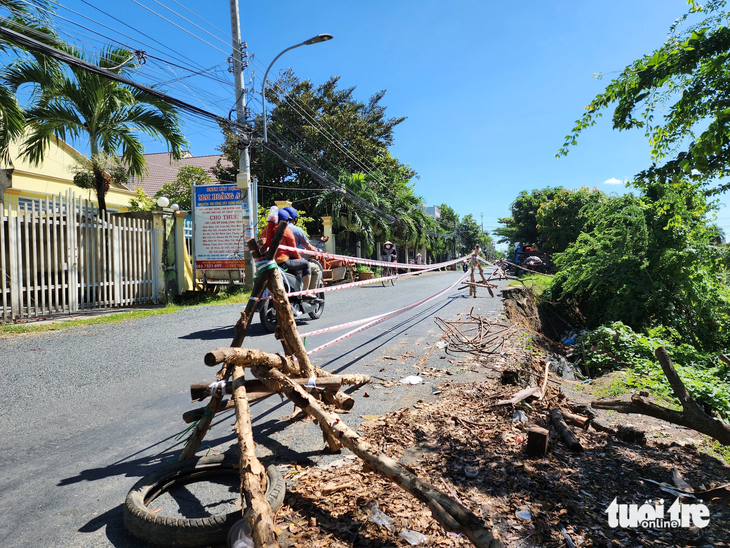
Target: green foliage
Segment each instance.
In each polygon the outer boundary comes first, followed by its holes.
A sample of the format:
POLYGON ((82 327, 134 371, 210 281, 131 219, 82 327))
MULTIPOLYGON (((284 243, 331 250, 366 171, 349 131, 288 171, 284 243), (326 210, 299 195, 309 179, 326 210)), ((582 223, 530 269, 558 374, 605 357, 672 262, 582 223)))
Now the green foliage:
MULTIPOLYGON (((711 1, 702 6, 692 3, 689 13, 675 22, 665 43, 654 51, 633 62, 588 105, 557 155, 566 155, 570 146, 576 145, 579 134, 596 123, 604 110, 613 109, 613 128, 620 130, 639 128, 643 130, 651 146, 653 165, 636 176, 637 182, 642 185, 655 181, 668 181, 677 176, 687 176, 709 185, 728 173, 730 157, 730 135, 726 129, 730 120, 730 111, 727 107, 727 90, 730 86, 730 12, 723 11, 726 2, 711 1), (705 19, 678 32, 680 25, 695 14, 703 14, 705 19)), ((725 182, 715 188, 714 193, 730 189, 730 183, 725 182)))
POLYGON ((677 334, 665 329, 649 330, 648 334, 637 333, 621 322, 615 322, 598 328, 579 337, 578 341, 583 343, 586 349, 586 363, 593 371, 604 371, 619 368, 625 371, 625 385, 635 389, 649 389, 670 401, 674 401, 672 390, 654 354, 655 350, 662 345, 666 348, 681 379, 694 399, 711 407, 726 419, 730 419, 730 367, 718 361, 714 354, 701 352, 691 345, 677 342, 677 334))
POLYGON ((577 190, 562 190, 553 194, 552 199, 542 203, 538 209, 535 217, 538 235, 538 239, 541 243, 541 250, 547 253, 555 253, 564 252, 570 244, 576 241, 580 233, 586 229, 586 224, 595 217, 593 211, 607 200, 607 196, 598 189, 583 187, 577 190))
MULTIPOLYGON (((106 210, 104 164, 93 161, 96 157, 121 155, 128 174, 134 176, 145 175, 144 147, 139 139, 139 133, 165 140, 174 156, 179 159, 187 143, 179 127, 179 116, 176 108, 148 92, 133 88, 78 67, 70 67, 45 57, 20 57, 0 72, 0 81, 15 93, 22 87, 28 87, 28 103, 23 110, 28 129, 20 154, 32 164, 42 163, 48 147, 54 137, 69 142, 79 141, 89 143, 91 166, 95 176, 96 191, 100 209, 106 210)), ((65 47, 67 53, 119 75, 130 75, 136 65, 132 62, 134 54, 126 50, 110 47, 102 51, 97 58, 89 59, 82 52, 70 47, 65 47)))
POLYGON ((192 186, 212 184, 213 180, 203 168, 189 165, 184 165, 179 168, 176 178, 173 182, 164 184, 155 195, 155 199, 164 196, 170 200, 170 204, 178 203, 180 210, 189 211, 192 209, 192 186))
POLYGON ((154 198, 150 198, 147 196, 142 188, 138 187, 135 191, 135 197, 130 199, 129 206, 130 211, 151 211, 157 209, 157 206, 154 198))
POLYGON ((555 196, 566 191, 561 187, 550 187, 540 190, 535 189, 530 192, 522 191, 511 205, 511 217, 498 219, 499 223, 505 225, 494 231, 495 235, 500 237, 497 243, 508 243, 512 245, 519 242, 542 244, 538 230, 537 214, 542 205, 553 200, 555 196))
POLYGON ((686 340, 703 349, 724 347, 730 340, 730 293, 727 286, 727 273, 723 266, 726 256, 725 250, 711 244, 711 233, 705 219, 711 208, 697 191, 697 185, 681 180, 668 185, 651 184, 640 198, 630 195, 609 199, 591 211, 593 216, 586 224, 592 228, 583 234, 563 253, 554 257, 559 270, 546 294, 547 298, 562 305, 564 314, 576 309, 590 328, 615 321, 621 321, 639 331, 660 325, 674 330, 686 340))
POLYGON ((95 177, 93 172, 84 170, 83 171, 79 171, 74 175, 73 180, 74 184, 79 188, 89 190, 95 188, 95 177))

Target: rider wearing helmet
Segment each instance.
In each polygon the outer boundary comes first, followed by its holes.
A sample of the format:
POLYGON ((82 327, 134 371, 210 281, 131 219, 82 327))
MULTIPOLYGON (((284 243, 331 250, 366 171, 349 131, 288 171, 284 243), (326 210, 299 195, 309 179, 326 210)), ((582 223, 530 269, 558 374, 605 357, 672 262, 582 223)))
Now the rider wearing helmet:
MULTIPOLYGON (((279 265, 297 276, 301 276, 303 288, 309 288, 311 276, 311 270, 309 262, 301 257, 297 251, 284 250, 280 248, 276 251, 275 260, 279 265)), ((278 209, 274 205, 270 210, 267 220, 267 225, 261 235, 261 239, 268 243, 272 239, 277 227, 277 221, 289 221, 290 217, 289 213, 283 209, 278 209)), ((296 247, 296 243, 293 232, 287 227, 281 241, 282 245, 294 248, 296 247)), ((315 295, 304 295, 303 298, 312 298, 316 299, 315 295)))
MULTIPOLYGON (((290 216, 289 223, 289 228, 294 235, 296 243, 296 247, 300 249, 307 249, 311 251, 319 252, 318 248, 314 246, 310 243, 304 230, 296 224, 299 217, 297 210, 290 206, 283 208, 290 216)), ((318 262, 309 262, 312 273, 309 289, 313 289, 317 287, 321 278, 321 268, 318 262)))

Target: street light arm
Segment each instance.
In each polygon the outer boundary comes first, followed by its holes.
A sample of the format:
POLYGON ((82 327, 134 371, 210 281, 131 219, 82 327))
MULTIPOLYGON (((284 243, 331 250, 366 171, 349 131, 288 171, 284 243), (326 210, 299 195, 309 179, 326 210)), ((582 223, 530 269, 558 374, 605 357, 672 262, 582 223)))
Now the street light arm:
POLYGON ((262 82, 262 94, 263 116, 264 143, 268 143, 267 134, 266 98, 265 95, 265 85, 269 71, 279 58, 285 53, 293 49, 306 45, 311 45, 332 39, 332 36, 328 34, 320 34, 310 39, 298 44, 292 46, 285 49, 278 54, 269 65, 266 70, 262 82))

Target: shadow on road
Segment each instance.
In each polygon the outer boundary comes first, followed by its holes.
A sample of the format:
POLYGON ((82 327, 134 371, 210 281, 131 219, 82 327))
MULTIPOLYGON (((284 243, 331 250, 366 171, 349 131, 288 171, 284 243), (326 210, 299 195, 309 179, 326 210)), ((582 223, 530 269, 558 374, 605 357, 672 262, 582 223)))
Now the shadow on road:
MULTIPOLYGON (((371 338, 359 345, 344 353, 334 357, 322 366, 325 367, 341 360, 347 356, 364 348, 372 343, 377 342, 382 347, 394 339, 398 338, 403 333, 413 326, 430 320, 430 315, 442 310, 448 306, 452 299, 460 299, 466 297, 459 295, 449 297, 444 301, 435 303, 426 309, 420 310, 417 314, 405 319, 385 332, 371 338)), ((340 367, 330 372, 337 374, 341 373, 367 356, 367 354, 356 357, 340 367)))

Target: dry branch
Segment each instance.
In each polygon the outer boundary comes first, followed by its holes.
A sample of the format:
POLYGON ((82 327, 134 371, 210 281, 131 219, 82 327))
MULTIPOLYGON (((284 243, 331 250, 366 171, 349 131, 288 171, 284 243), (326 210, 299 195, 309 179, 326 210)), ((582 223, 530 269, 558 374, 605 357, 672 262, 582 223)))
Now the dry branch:
POLYGON ((643 414, 692 429, 709 436, 726 446, 730 446, 730 427, 721 421, 706 414, 702 409, 691 397, 678 375, 665 348, 660 346, 655 353, 676 397, 682 406, 683 411, 678 411, 659 406, 637 394, 632 395, 630 402, 620 400, 598 401, 590 403, 594 408, 612 410, 622 413, 638 413, 643 414))
POLYGON ((464 533, 477 548, 492 548, 501 547, 502 543, 485 525, 480 519, 467 508, 420 479, 387 456, 381 453, 360 438, 357 433, 344 424, 336 415, 329 413, 320 407, 314 398, 277 370, 257 366, 251 369, 256 377, 267 382, 272 390, 282 391, 300 408, 319 421, 320 426, 387 479, 396 483, 429 506, 433 515, 446 530, 464 533))
POLYGON ((509 404, 514 405, 527 398, 531 396, 535 396, 540 394, 540 387, 530 387, 522 390, 516 393, 510 398, 505 400, 501 400, 494 404, 494 406, 509 405, 509 404))
POLYGON ((249 405, 247 401, 244 377, 245 371, 243 367, 238 366, 234 368, 233 376, 234 400, 236 412, 236 421, 234 428, 238 437, 241 483, 241 491, 245 499, 243 515, 251 529, 254 543, 257 548, 276 548, 280 547, 274 532, 274 515, 266 497, 266 470, 256 456, 249 405))
POLYGON ((583 447, 569 428, 562 417, 561 411, 558 407, 550 409, 551 421, 554 426, 560 435, 562 440, 564 441, 571 451, 578 452, 583 452, 583 447))

